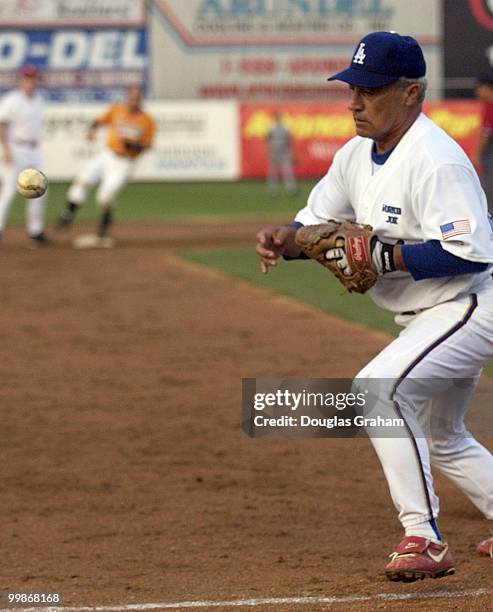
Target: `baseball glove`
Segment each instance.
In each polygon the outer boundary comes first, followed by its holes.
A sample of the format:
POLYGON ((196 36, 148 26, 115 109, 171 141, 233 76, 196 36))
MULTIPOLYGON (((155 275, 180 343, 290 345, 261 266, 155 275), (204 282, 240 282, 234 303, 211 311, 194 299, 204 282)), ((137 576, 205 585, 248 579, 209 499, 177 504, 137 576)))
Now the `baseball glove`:
POLYGON ((372 261, 372 255, 371 242, 374 235, 370 225, 364 225, 349 221, 330 221, 324 224, 300 227, 297 231, 295 237, 295 242, 306 255, 320 263, 334 274, 349 292, 364 293, 374 285, 377 279, 377 272, 372 261))
POLYGON ((134 154, 140 154, 144 149, 144 147, 140 144, 132 141, 124 140, 123 143, 125 148, 127 152, 134 154))

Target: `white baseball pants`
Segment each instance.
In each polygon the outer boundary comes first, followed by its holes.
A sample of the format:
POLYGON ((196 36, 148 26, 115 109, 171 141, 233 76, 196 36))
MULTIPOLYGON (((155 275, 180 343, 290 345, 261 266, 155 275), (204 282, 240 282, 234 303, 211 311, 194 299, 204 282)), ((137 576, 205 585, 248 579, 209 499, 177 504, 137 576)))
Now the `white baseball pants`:
MULTIPOLYGON (((25 168, 32 167, 41 170, 43 166, 41 153, 39 149, 16 145, 12 145, 11 149, 14 160, 11 164, 3 164, 1 172, 0 205, 0 232, 4 230, 12 202, 16 193, 16 181, 18 173, 25 168)), ((26 199, 26 226, 28 234, 32 236, 40 234, 44 228, 44 215, 47 193, 39 198, 31 199, 26 199)))
POLYGON ((113 205, 117 195, 127 182, 133 167, 133 159, 126 157, 118 156, 109 149, 105 149, 89 161, 76 178, 70 187, 67 195, 68 200, 76 204, 81 205, 86 201, 88 188, 100 183, 96 194, 96 200, 99 206, 109 206, 113 205))
POLYGON ((279 186, 279 174, 281 175, 283 180, 286 191, 290 194, 295 192, 297 188, 297 185, 294 173, 292 157, 290 153, 287 153, 281 156, 270 156, 268 163, 268 172, 267 181, 269 189, 273 193, 277 193, 279 186))
POLYGON ((383 468, 393 501, 399 513, 399 517, 408 535, 422 525, 437 517, 440 504, 434 491, 430 464, 434 466, 449 478, 487 518, 493 520, 493 456, 467 432, 463 420, 484 364, 493 358, 493 280, 489 279, 478 292, 434 307, 415 315, 397 316, 396 321, 406 326, 399 336, 392 342, 357 375, 356 384, 368 384, 368 379, 378 379, 383 387, 389 381, 388 393, 379 393, 385 414, 404 418, 409 436, 398 439, 370 437, 383 468))

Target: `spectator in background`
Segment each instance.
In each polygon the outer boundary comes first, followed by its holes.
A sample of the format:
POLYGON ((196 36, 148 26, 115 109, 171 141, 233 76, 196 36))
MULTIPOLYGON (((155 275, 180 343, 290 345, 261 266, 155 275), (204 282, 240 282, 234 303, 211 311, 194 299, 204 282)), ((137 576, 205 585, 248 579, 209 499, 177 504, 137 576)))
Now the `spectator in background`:
POLYGON ((477 166, 481 168, 481 182, 487 198, 489 211, 493 216, 493 74, 489 76, 480 78, 476 90, 476 96, 483 104, 482 124, 480 138, 473 161, 477 166))
POLYGON ((281 175, 288 195, 295 195, 297 192, 297 186, 294 174, 293 167, 295 160, 292 136, 289 130, 282 120, 280 111, 276 111, 274 118, 274 122, 267 132, 266 139, 268 158, 268 172, 267 181, 269 189, 272 195, 276 195, 279 191, 279 175, 281 175))

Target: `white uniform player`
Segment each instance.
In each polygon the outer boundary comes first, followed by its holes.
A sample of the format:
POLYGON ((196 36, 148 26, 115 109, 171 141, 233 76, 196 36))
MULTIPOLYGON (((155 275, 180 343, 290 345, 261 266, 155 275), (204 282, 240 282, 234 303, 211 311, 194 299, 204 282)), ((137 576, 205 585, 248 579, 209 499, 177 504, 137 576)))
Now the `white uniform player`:
MULTIPOLYGON (((43 101, 41 97, 36 91, 39 75, 35 66, 25 65, 19 73, 19 88, 7 93, 0 101, 0 140, 3 146, 4 154, 4 160, 1 176, 0 201, 0 233, 4 230, 12 201, 15 195, 15 182, 20 171, 25 168, 32 168, 43 169, 43 162, 41 154, 41 133, 43 118, 43 101)), ((46 198, 46 194, 38 198, 28 200, 26 204, 26 223, 27 231, 34 245, 42 245, 50 243, 44 235, 44 213, 46 198)))
MULTIPOLYGON (((31 167, 42 170, 43 166, 40 144, 41 138, 43 102, 41 97, 36 91, 39 76, 37 70, 34 66, 26 65, 21 70, 19 76, 19 87, 5 95, 0 102, 0 138, 4 151, 4 160, 1 171, 0 208, 0 233, 4 230, 11 204, 16 192, 16 179, 19 172, 26 167, 31 167)), ((49 242, 44 234, 44 211, 47 194, 39 198, 31 199, 26 202, 26 221, 27 231, 34 245, 43 245, 49 242)))
MULTIPOLYGON (((407 243, 440 240, 444 249, 457 256, 474 261, 493 263, 492 229, 488 222, 485 196, 473 167, 460 146, 422 113, 402 138, 385 163, 380 165, 372 160, 372 140, 356 136, 339 150, 328 173, 311 192, 307 206, 296 215, 295 221, 308 225, 323 223, 330 219, 351 219, 371 225, 375 233, 384 241, 403 240, 407 243), (449 224, 454 224, 454 228, 447 230, 449 224)), ((473 275, 461 275, 441 281, 431 278, 422 280, 417 284, 409 272, 395 272, 379 277, 377 284, 369 292, 374 301, 381 307, 397 313, 427 308, 454 298, 459 294, 475 291, 479 287, 492 285, 490 269, 473 275)))
MULTIPOLYGON (((306 207, 300 211, 291 227, 266 228, 259 233, 258 253, 265 273, 280 255, 297 258, 299 251, 292 239, 297 226, 325 223, 330 219, 350 219, 371 225, 378 238, 372 249, 372 259, 380 275, 370 294, 377 304, 396 313, 396 322, 405 329, 356 376, 355 383, 378 387, 381 407, 386 413, 404 418, 407 436, 401 439, 372 437, 372 442, 380 460, 405 533, 385 571, 388 579, 409 582, 428 576, 439 577, 454 573, 453 560, 437 526, 438 499, 434 491, 430 463, 440 470, 462 490, 487 519, 493 520, 493 456, 466 431, 463 419, 485 362, 493 359, 493 281, 491 276, 493 260, 493 235, 487 212, 487 202, 474 169, 460 147, 420 111, 426 87, 424 58, 416 40, 393 33, 377 32, 365 36, 357 47, 350 68, 332 77, 349 83, 352 91, 350 106, 358 135, 339 150, 327 175, 313 189, 306 207), (432 421, 431 430, 423 431, 423 424, 432 421)), ((343 270, 348 264, 345 254, 326 252, 343 270)), ((478 552, 489 554, 493 548, 492 537, 478 544, 478 552)))

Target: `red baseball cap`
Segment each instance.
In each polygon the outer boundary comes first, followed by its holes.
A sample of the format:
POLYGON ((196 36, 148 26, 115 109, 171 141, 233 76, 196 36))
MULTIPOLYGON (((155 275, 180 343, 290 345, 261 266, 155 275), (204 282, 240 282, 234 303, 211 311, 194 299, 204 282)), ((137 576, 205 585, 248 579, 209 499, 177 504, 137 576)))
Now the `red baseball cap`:
POLYGON ((39 71, 37 67, 35 65, 31 64, 27 64, 23 66, 20 68, 19 73, 20 76, 31 77, 35 77, 39 76, 39 71))

